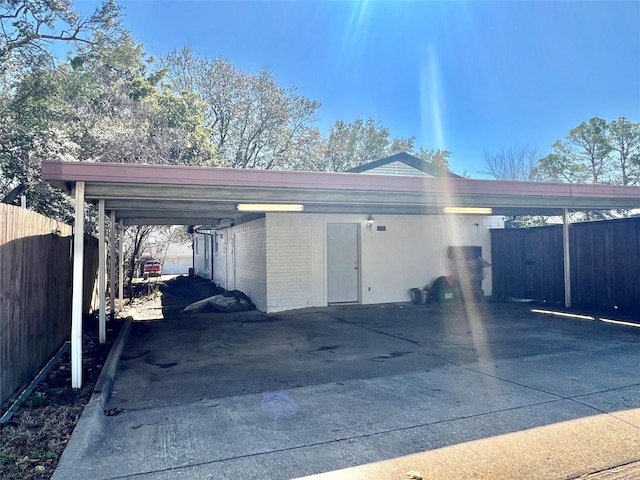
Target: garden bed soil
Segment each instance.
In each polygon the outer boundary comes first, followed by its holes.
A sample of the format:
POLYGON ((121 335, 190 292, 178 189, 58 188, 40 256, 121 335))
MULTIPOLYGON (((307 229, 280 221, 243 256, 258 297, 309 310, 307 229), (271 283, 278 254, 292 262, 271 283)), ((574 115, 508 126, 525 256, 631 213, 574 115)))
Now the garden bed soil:
MULTIPOLYGON (((46 376, 35 388, 9 420, 8 422, 0 425, 0 479, 42 480, 51 478, 61 455, 85 406, 90 399, 103 365, 116 338, 123 322, 119 320, 107 322, 107 340, 105 344, 99 344, 97 337, 97 319, 86 322, 83 338, 83 385, 81 389, 71 389, 71 369, 69 348, 61 357, 60 361, 54 365, 46 376)), ((2 409, 3 414, 12 403, 12 399, 2 409)))

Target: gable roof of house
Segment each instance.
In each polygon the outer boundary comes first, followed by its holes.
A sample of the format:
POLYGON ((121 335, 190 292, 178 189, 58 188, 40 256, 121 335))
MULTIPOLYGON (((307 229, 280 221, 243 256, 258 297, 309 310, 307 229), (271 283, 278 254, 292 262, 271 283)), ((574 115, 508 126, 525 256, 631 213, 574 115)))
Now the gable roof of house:
POLYGON ((397 162, 408 166, 423 173, 427 176, 438 177, 450 177, 461 178, 461 177, 443 168, 437 166, 405 152, 402 152, 346 170, 351 173, 363 173, 386 166, 391 165, 397 162))

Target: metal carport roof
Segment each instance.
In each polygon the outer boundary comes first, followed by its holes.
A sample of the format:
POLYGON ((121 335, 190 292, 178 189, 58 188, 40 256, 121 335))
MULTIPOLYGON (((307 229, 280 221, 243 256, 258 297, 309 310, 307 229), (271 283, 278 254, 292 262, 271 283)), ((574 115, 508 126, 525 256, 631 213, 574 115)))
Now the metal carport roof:
MULTIPOLYGON (((76 209, 74 252, 71 348, 72 360, 72 387, 79 388, 82 384, 82 284, 84 260, 84 201, 97 202, 101 225, 106 212, 120 225, 152 224, 215 225, 223 218, 238 223, 251 217, 237 211, 238 203, 301 203, 306 213, 415 214, 441 214, 446 206, 490 207, 495 215, 530 214, 553 215, 564 214, 565 304, 571 304, 568 229, 568 211, 573 210, 640 208, 640 187, 475 180, 449 177, 398 177, 342 173, 271 171, 174 166, 76 162, 45 162, 41 163, 43 180, 75 193, 76 209)), ((100 228, 100 308, 99 331, 100 341, 104 343, 105 333, 105 228, 100 228)), ((110 275, 112 300, 114 293, 114 275, 110 275)), ((115 241, 111 241, 112 261, 115 256, 115 241)))
POLYGON ((394 177, 348 173, 301 172, 283 171, 79 162, 42 162, 43 179, 71 191, 77 182, 85 182, 85 200, 96 202, 103 198, 107 212, 114 211, 117 220, 122 219, 125 225, 144 224, 216 224, 220 219, 243 220, 243 214, 236 210, 237 203, 302 203, 306 213, 438 214, 446 206, 474 206, 491 207, 496 215, 532 214, 559 215, 565 209, 585 210, 640 207, 640 187, 481 180, 449 177, 394 177))

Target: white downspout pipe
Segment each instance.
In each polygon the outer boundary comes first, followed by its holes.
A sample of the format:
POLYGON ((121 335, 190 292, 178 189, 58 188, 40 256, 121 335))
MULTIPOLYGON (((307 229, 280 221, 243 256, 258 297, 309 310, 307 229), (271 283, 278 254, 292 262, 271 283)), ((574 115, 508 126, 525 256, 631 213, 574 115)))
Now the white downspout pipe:
POLYGON ((569 229, 570 221, 568 208, 563 209, 563 248, 564 270, 564 281, 565 303, 565 307, 570 308, 572 303, 571 292, 570 246, 569 229))
POLYGON ((100 199, 98 203, 98 213, 99 217, 98 221, 99 235, 99 270, 98 277, 99 299, 99 343, 103 345, 106 341, 106 272, 105 217, 105 199, 100 199))
POLYGON ((74 234, 73 257, 73 282, 72 305, 71 349, 72 388, 82 388, 82 340, 83 330, 82 325, 83 291, 84 255, 84 214, 85 182, 76 182, 75 189, 75 211, 74 234))

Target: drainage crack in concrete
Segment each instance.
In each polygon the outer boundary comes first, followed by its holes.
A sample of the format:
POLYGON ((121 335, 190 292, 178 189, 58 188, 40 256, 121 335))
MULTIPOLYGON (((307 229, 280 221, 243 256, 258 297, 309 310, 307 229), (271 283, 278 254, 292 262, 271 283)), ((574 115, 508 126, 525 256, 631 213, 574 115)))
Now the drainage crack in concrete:
POLYGON ((499 380, 542 393, 557 397, 559 399, 566 400, 589 408, 601 414, 606 415, 616 420, 626 424, 636 429, 640 429, 640 426, 636 425, 618 417, 617 417, 611 413, 594 406, 578 400, 579 397, 614 391, 634 386, 640 385, 640 384, 631 384, 609 389, 572 396, 566 396, 527 385, 474 369, 468 366, 463 365, 459 365, 461 368, 499 380))
POLYGON ((638 478, 629 476, 630 473, 636 475, 640 470, 640 461, 635 460, 629 462, 610 467, 569 479, 567 480, 587 480, 591 479, 595 480, 599 478, 613 480, 621 480, 633 478, 638 478), (635 472, 624 471, 628 467, 634 467, 635 472), (625 476, 620 476, 616 475, 615 477, 609 476, 608 473, 615 474, 619 473, 625 476), (600 474, 607 474, 606 477, 600 474))
POLYGON ((233 456, 214 460, 198 462, 172 467, 133 473, 106 478, 101 480, 120 480, 138 477, 144 475, 152 475, 165 472, 176 471, 202 466, 219 464, 220 463, 280 453, 291 452, 308 448, 313 448, 332 444, 364 439, 384 435, 391 433, 404 432, 420 428, 430 427, 454 421, 465 420, 476 418, 480 418, 484 416, 513 411, 557 402, 559 400, 553 399, 519 406, 496 410, 470 415, 461 416, 454 418, 390 429, 383 430, 371 433, 331 439, 329 440, 290 447, 233 456))
MULTIPOLYGON (((435 353, 420 343, 419 342, 378 330, 374 328, 364 326, 354 322, 351 322, 339 317, 325 313, 330 318, 380 334, 393 338, 406 341, 420 347, 432 355, 453 366, 456 366, 467 370, 476 373, 524 388, 556 397, 556 398, 573 402, 591 409, 597 412, 611 417, 637 429, 640 429, 640 426, 630 423, 611 414, 611 413, 577 400, 576 397, 582 396, 587 394, 575 396, 566 396, 521 383, 495 375, 475 369, 467 365, 456 363, 442 356, 435 353)), ((637 385, 637 384, 622 386, 612 390, 637 385)), ((590 395, 601 392, 594 392, 587 395, 590 395)))
POLYGON ((427 352, 431 355, 442 360, 446 363, 455 366, 462 366, 455 363, 440 355, 435 353, 424 345, 417 341, 413 340, 397 335, 386 332, 370 327, 364 326, 355 322, 351 322, 342 318, 327 313, 323 313, 327 316, 335 320, 379 334, 387 336, 395 339, 404 341, 417 346, 427 352))

